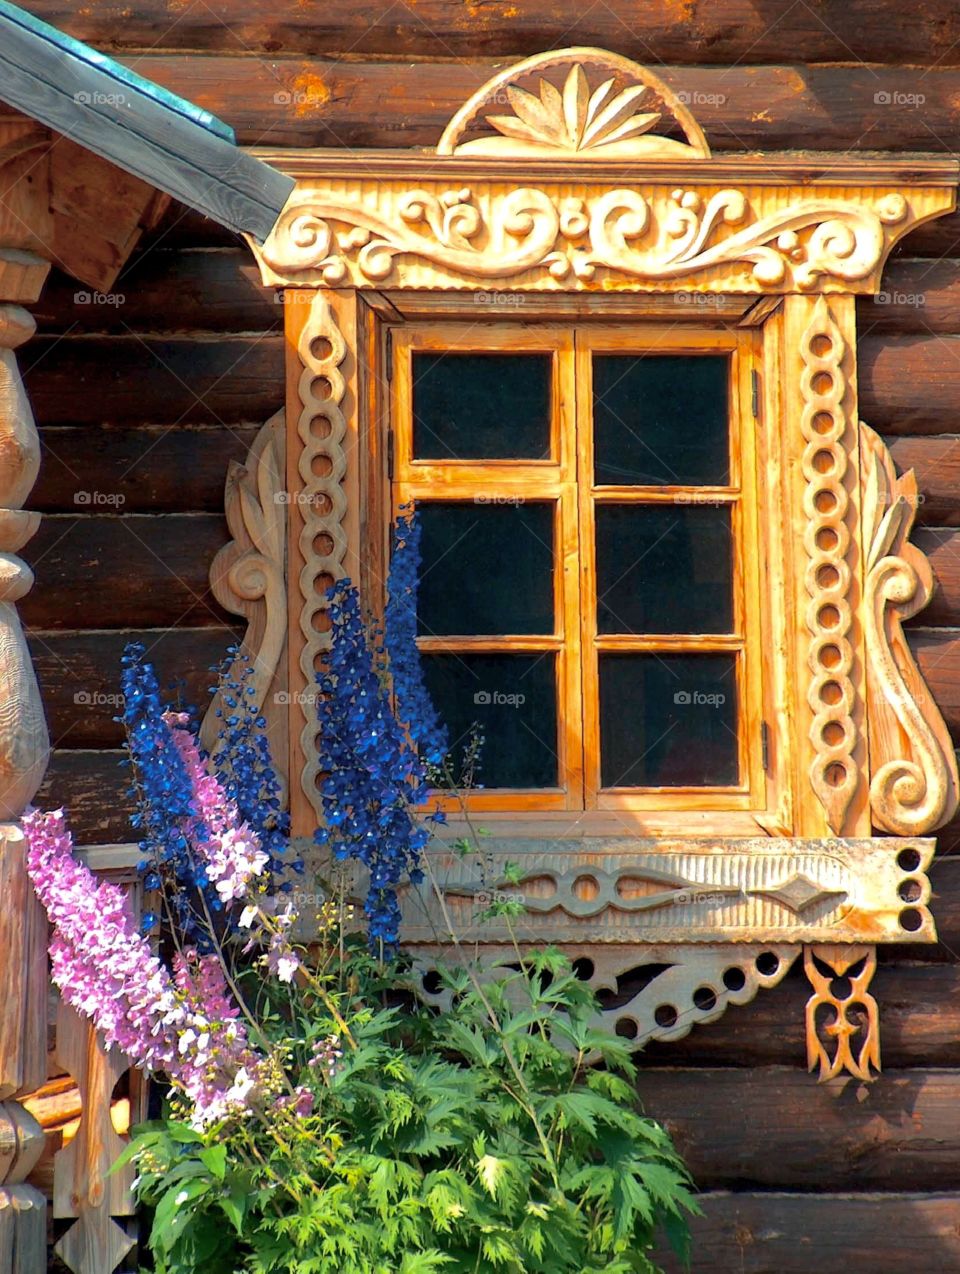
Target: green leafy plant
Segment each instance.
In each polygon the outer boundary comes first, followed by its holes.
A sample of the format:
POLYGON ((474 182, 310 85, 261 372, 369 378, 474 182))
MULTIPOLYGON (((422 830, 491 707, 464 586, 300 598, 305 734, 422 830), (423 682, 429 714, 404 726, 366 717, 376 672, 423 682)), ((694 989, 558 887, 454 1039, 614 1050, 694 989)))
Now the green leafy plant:
POLYGON ((623 1042, 590 1025, 596 1007, 592 995, 557 950, 540 951, 492 977, 476 966, 441 973, 446 1009, 430 1012, 411 997, 401 1006, 382 1007, 384 992, 410 990, 400 963, 386 972, 362 951, 347 944, 343 963, 331 962, 311 991, 261 1002, 258 1014, 274 1049, 316 1094, 311 1113, 299 1114, 291 1100, 266 1119, 250 1118, 198 1132, 172 1119, 142 1128, 125 1154, 138 1160, 140 1199, 155 1208, 150 1242, 158 1274, 249 1272, 253 1274, 471 1274, 498 1270, 508 1274, 653 1274, 651 1248, 661 1225, 680 1254, 686 1253, 685 1214, 696 1210, 688 1175, 664 1129, 638 1110, 633 1063, 623 1042))

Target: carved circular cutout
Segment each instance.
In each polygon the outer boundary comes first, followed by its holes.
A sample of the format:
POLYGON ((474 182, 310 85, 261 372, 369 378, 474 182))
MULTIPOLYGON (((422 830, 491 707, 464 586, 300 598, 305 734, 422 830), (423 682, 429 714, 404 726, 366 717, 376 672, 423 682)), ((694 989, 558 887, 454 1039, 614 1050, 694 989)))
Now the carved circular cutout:
MULTIPOLYGON (((831 372, 822 370, 815 373, 811 382, 811 387, 814 394, 823 397, 830 395, 833 391, 834 385, 834 378, 831 372)), ((813 338, 812 344, 821 339, 829 339, 820 334, 813 338)))
POLYGON ((693 1002, 697 1009, 706 1012, 711 1010, 716 1006, 717 998, 715 991, 710 987, 705 985, 696 989, 693 994, 693 1002))
POLYGON ((672 1028, 676 1023, 679 1016, 677 1009, 673 1006, 668 1004, 663 1004, 658 1006, 654 1013, 654 1019, 657 1025, 663 1028, 672 1028))
POLYGON ((901 882, 898 890, 898 894, 902 901, 909 903, 915 903, 921 898, 923 891, 921 884, 917 879, 909 878, 901 882))
POLYGON ((840 574, 838 569, 833 563, 825 563, 818 568, 816 572, 816 577, 818 585, 825 590, 835 588, 840 582, 840 574))
POLYGON ((916 908, 906 908, 900 912, 899 922, 902 929, 908 932, 917 932, 922 928, 923 920, 922 914, 916 908))
POLYGON ((632 1018, 622 1017, 616 1020, 615 1029, 615 1034, 619 1037, 632 1040, 636 1038, 639 1032, 637 1024, 632 1018))
POLYGON ((813 429, 817 434, 822 435, 828 434, 833 430, 835 423, 834 417, 831 413, 824 411, 818 411, 813 415, 811 423, 813 429))
POLYGON ((838 607, 828 604, 821 606, 817 612, 817 621, 822 628, 831 629, 836 628, 840 622, 840 613, 838 607))
POLYGON ((593 976, 595 971, 595 963, 588 957, 582 956, 573 961, 572 966, 572 970, 577 979, 586 982, 590 980, 593 976))
POLYGON ((422 985, 425 992, 429 995, 438 995, 442 989, 442 980, 437 970, 432 969, 425 972, 422 978, 422 985))
POLYGON ((780 964, 780 958, 773 952, 767 951, 761 953, 756 959, 755 963, 758 971, 761 975, 769 977, 774 975, 778 971, 780 964))
POLYGON ((837 788, 843 786, 847 776, 847 770, 845 765, 838 760, 829 764, 824 771, 824 778, 826 782, 830 787, 837 788))
POLYGON ((840 648, 836 645, 831 643, 825 645, 820 649, 818 658, 821 666, 829 670, 836 668, 840 663, 842 659, 842 654, 840 648))
POLYGON ((825 516, 829 516, 837 510, 839 503, 838 497, 835 492, 828 490, 821 490, 816 493, 813 501, 816 508, 819 513, 825 516))
POLYGON ((832 979, 829 984, 830 993, 837 1001, 844 1001, 848 999, 852 993, 853 987, 852 981, 848 976, 840 975, 832 979))
POLYGON ((843 692, 842 688, 838 682, 831 680, 823 683, 820 689, 819 696, 822 702, 832 706, 841 702, 843 697, 843 692))
POLYGON ((818 474, 825 475, 830 474, 834 471, 838 464, 838 458, 834 452, 825 448, 820 448, 814 454, 812 460, 812 467, 818 474))
POLYGON ((909 872, 914 872, 920 867, 921 861, 921 856, 918 850, 914 848, 905 848, 898 853, 897 864, 902 871, 909 872))
POLYGON ((825 552, 832 552, 837 549, 839 542, 839 537, 837 531, 831 527, 822 527, 817 531, 815 539, 817 548, 825 552))
POLYGON ((722 980, 726 989, 731 992, 738 992, 746 985, 746 976, 741 968, 735 966, 731 966, 725 970, 722 976, 722 980))

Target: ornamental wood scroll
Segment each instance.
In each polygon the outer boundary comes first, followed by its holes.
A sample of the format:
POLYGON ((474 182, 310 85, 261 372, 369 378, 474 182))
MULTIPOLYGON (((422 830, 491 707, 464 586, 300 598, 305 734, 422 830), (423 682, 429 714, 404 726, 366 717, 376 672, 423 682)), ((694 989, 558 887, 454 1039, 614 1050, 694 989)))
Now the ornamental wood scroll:
MULTIPOLYGON (((656 1017, 666 991, 683 1024, 708 1020, 777 980, 803 948, 815 995, 808 1016, 808 1050, 824 1077, 845 1069, 866 1078, 879 1066, 875 1003, 868 996, 873 942, 934 942, 927 873, 934 843, 922 838, 952 816, 960 789, 951 740, 906 644, 901 626, 931 595, 931 569, 909 538, 917 490, 912 475, 898 477, 883 443, 857 417, 855 295, 875 293, 890 249, 913 227, 953 208, 960 165, 950 158, 889 159, 813 154, 715 157, 686 104, 646 68, 602 50, 575 48, 529 58, 496 74, 455 113, 432 152, 258 152, 297 178, 297 186, 265 243, 252 243, 266 284, 284 288, 288 345, 286 554, 289 597, 282 614, 276 588, 233 602, 249 621, 248 643, 268 669, 274 666, 277 633, 288 634, 287 687, 307 696, 328 641, 322 591, 336 577, 363 571, 360 525, 383 523, 384 497, 368 490, 357 442, 379 411, 376 324, 402 322, 406 309, 441 317, 477 288, 546 294, 535 303, 597 316, 604 297, 691 318, 690 294, 717 294, 755 305, 747 323, 762 329, 764 386, 756 409, 772 500, 789 534, 789 552, 776 582, 784 604, 781 662, 771 679, 784 704, 773 750, 788 754, 781 804, 755 816, 766 837, 746 839, 710 825, 671 843, 618 836, 605 844, 531 825, 510 844, 488 841, 490 881, 507 861, 523 862, 528 941, 553 940, 591 956, 595 985, 609 989, 656 950, 669 968, 622 1011, 624 1033, 639 1044, 679 1028, 656 1017), (853 1006, 834 984, 851 968, 869 1029, 859 1052, 847 1046, 853 1006), (777 956, 777 975, 757 973, 762 942, 777 956)), ((445 901, 438 912, 427 894, 408 898, 406 935, 426 970, 447 912, 470 924, 478 887, 465 862, 445 862, 442 846, 433 865, 445 901)), ((290 786, 295 828, 304 834, 319 812, 314 715, 289 695, 290 786)), ((236 563, 253 550, 252 524, 244 514, 222 562, 236 563)), ((495 957, 507 938, 485 921, 470 939, 495 957)), ((268 454, 261 448, 246 467, 252 476, 268 454)))

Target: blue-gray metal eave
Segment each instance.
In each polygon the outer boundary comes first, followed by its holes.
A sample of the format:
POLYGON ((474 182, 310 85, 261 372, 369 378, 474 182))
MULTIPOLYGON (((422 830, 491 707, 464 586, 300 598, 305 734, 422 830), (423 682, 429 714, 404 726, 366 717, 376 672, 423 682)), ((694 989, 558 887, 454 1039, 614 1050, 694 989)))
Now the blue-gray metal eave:
POLYGON ((165 90, 5 0, 0 0, 0 99, 225 226, 264 241, 293 188, 293 179, 237 148, 232 130, 211 114, 165 90))

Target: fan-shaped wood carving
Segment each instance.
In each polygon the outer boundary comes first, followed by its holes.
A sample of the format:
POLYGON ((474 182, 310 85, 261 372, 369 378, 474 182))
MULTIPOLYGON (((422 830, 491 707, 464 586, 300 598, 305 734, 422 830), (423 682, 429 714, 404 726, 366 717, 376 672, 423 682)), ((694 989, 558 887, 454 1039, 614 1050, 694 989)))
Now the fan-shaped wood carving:
POLYGON ((542 156, 558 152, 569 158, 641 159, 708 156, 710 152, 700 127, 675 94, 651 72, 627 59, 600 49, 575 48, 533 56, 496 75, 466 102, 449 123, 437 147, 438 154, 480 154, 494 156, 542 156), (684 140, 664 135, 658 126, 682 132, 684 140), (490 107, 509 106, 510 113, 485 114, 490 107), (468 136, 479 125, 487 129, 481 136, 468 136))

